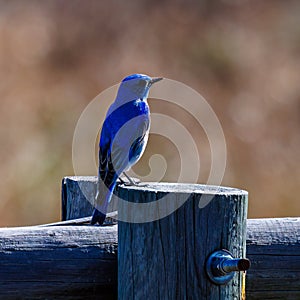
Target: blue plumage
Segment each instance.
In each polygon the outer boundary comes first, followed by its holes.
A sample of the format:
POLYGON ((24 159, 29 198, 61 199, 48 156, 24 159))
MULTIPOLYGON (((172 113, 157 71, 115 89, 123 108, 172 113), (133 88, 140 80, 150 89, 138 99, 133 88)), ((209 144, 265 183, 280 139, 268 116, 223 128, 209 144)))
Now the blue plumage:
POLYGON ((146 75, 140 74, 135 74, 125 77, 120 85, 115 101, 113 102, 108 111, 104 122, 102 128, 99 147, 99 167, 97 189, 97 193, 95 199, 95 207, 92 219, 91 224, 99 223, 100 225, 104 222, 108 205, 111 199, 117 180, 121 173, 129 169, 139 160, 143 153, 147 144, 150 127, 150 113, 147 101, 149 90, 152 84, 161 80, 163 78, 152 78, 146 75))

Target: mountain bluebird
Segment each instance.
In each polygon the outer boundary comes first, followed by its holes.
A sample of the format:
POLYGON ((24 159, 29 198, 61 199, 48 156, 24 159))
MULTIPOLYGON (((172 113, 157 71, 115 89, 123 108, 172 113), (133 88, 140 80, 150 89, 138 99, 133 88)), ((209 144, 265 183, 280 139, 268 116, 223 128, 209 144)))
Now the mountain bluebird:
POLYGON ((97 187, 97 191, 95 199, 95 207, 92 218, 91 224, 99 223, 101 226, 105 219, 108 206, 112 196, 118 177, 132 166, 139 160, 143 153, 147 144, 150 127, 150 113, 147 99, 151 85, 163 79, 161 78, 152 78, 146 75, 140 74, 133 74, 125 78, 121 83, 115 100, 110 107, 107 113, 101 132, 99 148, 99 167, 97 187))

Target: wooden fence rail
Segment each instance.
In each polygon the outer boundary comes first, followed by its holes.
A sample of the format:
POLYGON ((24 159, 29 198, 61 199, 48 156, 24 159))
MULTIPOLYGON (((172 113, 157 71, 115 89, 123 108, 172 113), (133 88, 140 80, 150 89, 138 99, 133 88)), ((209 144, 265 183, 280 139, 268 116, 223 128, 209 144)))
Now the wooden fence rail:
MULTIPOLYGON (((117 225, 98 227, 74 225, 76 226, 55 226, 47 227, 37 226, 18 228, 6 228, 0 229, 0 276, 1 280, 0 299, 84 299, 115 299, 117 279, 117 225)), ((282 218, 278 219, 247 219, 247 256, 251 261, 252 265, 247 274, 246 291, 247 299, 300 299, 300 241, 299 237, 300 227, 300 218, 282 218)))
MULTIPOLYGON (((75 224, 71 226, 69 222, 52 225, 35 226, 18 228, 0 228, 0 299, 117 299, 117 273, 118 263, 117 258, 118 238, 117 225, 110 225, 101 227, 75 224)), ((251 261, 251 267, 247 273, 246 288, 247 299, 300 299, 300 218, 279 218, 275 219, 247 219, 246 255, 251 261)), ((81 178, 67 178, 63 185, 63 212, 65 217, 69 215, 76 200, 80 199, 80 192, 76 187, 81 178), (67 201, 75 201, 73 204, 67 201), (72 185, 74 189, 69 189, 72 185)), ((87 203, 82 202, 82 206, 88 210, 76 210, 81 214, 73 217, 82 217, 88 215, 90 207, 87 203)), ((94 181, 84 177, 83 181, 87 182, 88 189, 94 185, 94 181)))
POLYGON ((117 283, 117 225, 101 227, 81 226, 38 226, 0 229, 0 299, 113 299, 117 283))

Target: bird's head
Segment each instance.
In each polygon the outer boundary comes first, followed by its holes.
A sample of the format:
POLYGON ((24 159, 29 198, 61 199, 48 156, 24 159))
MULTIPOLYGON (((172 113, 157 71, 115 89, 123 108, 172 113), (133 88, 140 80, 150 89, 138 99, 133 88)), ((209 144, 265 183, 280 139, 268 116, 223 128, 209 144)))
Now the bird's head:
POLYGON ((118 95, 118 97, 122 98, 126 97, 127 98, 123 100, 129 101, 137 99, 144 99, 148 97, 150 87, 155 83, 163 79, 163 78, 160 77, 156 78, 152 78, 146 75, 142 74, 133 74, 128 76, 123 79, 119 88, 118 95))

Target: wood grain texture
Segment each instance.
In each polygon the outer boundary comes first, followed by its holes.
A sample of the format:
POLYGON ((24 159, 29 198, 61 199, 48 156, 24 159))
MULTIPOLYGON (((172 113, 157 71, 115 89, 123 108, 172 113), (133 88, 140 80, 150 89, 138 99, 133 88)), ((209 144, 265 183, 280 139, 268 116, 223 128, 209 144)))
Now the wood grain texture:
MULTIPOLYGON (((62 221, 69 220, 91 216, 93 212, 94 207, 93 205, 95 197, 96 192, 97 178, 96 176, 72 176, 63 178, 62 183, 61 193, 62 199, 62 221)), ((109 206, 110 211, 114 211, 117 210, 117 197, 113 195, 111 202, 109 206)), ((118 195, 118 185, 115 190, 115 194, 118 195)))
POLYGON ((116 295, 117 273, 117 226, 103 227, 79 226, 55 226, 47 227, 41 226, 10 228, 4 228, 0 230, 0 299, 86 299, 114 299, 116 295))
MULTIPOLYGON (((205 261, 211 252, 221 249, 227 249, 236 257, 245 257, 246 243, 246 227, 247 193, 236 189, 197 185, 180 184, 174 185, 159 183, 161 184, 149 184, 145 187, 119 187, 119 196, 129 202, 156 203, 164 197, 170 197, 174 203, 182 204, 175 212, 170 215, 152 222, 144 223, 137 223, 119 222, 118 235, 118 299, 223 299, 241 299, 241 273, 236 273, 232 281, 225 285, 216 285, 210 282, 205 271, 205 261), (202 195, 210 195, 214 194, 212 201, 201 210, 198 206, 202 195)), ((123 213, 141 213, 134 211, 128 211, 126 202, 122 201, 119 205, 119 218, 124 219, 123 213)), ((156 211, 161 213, 163 209, 158 206, 156 211)), ((145 215, 148 211, 142 211, 145 215)))
MULTIPOLYGON (((117 278, 117 226, 94 227, 90 226, 60 226, 47 227, 41 226, 18 228, 0 228, 0 276, 1 280, 0 299, 115 299, 117 292, 116 282, 117 278)), ((247 256, 251 259, 252 265, 247 274, 247 281, 246 285, 247 299, 300 299, 300 284, 299 280, 300 260, 300 241, 299 237, 300 227, 300 218, 283 218, 279 219, 247 219, 247 256)))
POLYGON ((90 216, 92 215, 93 209, 93 203, 96 191, 97 177, 93 176, 78 176, 74 177, 67 177, 63 178, 62 183, 61 196, 62 194, 62 221, 68 220, 90 216))
MULTIPOLYGON (((100 227, 84 226, 60 226, 43 227, 9 228, 0 229, 0 275, 1 280, 0 299, 113 299, 116 295, 117 257, 116 253, 117 245, 117 226, 100 227)), ((282 218, 278 219, 247 219, 247 255, 251 260, 252 265, 247 273, 246 292, 247 299, 300 299, 300 237, 300 218, 282 218)), ((75 194, 80 195, 78 188, 78 181, 87 182, 89 190, 95 181, 92 177, 67 177, 69 190, 64 190, 63 205, 67 203, 73 217, 77 218, 90 215, 92 208, 87 205, 84 195, 76 199, 75 194)), ((171 252, 169 260, 182 249, 177 247, 171 252)), ((142 252, 144 250, 137 244, 136 251, 142 252)), ((183 235, 179 235, 178 239, 183 239, 183 235)), ((214 220, 207 220, 209 225, 214 220)), ((71 216, 64 207, 66 214, 71 216)), ((164 289, 163 284, 160 289, 164 289)))
POLYGON ((247 221, 247 256, 251 260, 252 264, 250 269, 247 273, 246 289, 247 293, 247 299, 300 299, 300 218, 275 218, 273 219, 253 219, 247 221))
MULTIPOLYGON (((246 243, 247 253, 247 257, 251 259, 251 269, 247 272, 246 289, 246 293, 247 299, 300 299, 300 240, 299 236, 300 230, 300 218, 280 218, 276 219, 247 219, 247 239, 246 243)), ((65 194, 69 196, 65 198, 64 202, 68 203, 69 210, 71 211, 74 218, 82 217, 91 214, 92 208, 87 211, 84 210, 87 201, 82 194, 77 199, 72 193, 78 193, 78 182, 90 182, 95 185, 96 183, 96 177, 66 177, 67 182, 65 194), (74 213, 78 210, 78 214, 74 213)))

